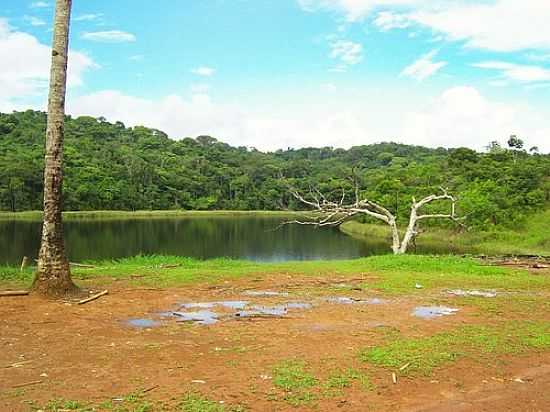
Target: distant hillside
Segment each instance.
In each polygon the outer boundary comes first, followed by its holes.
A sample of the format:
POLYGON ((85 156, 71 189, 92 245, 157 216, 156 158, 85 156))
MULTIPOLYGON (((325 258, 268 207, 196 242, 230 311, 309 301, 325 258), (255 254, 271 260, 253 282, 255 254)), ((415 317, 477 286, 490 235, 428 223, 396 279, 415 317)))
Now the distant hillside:
MULTIPOLYGON (((403 217, 406 213, 411 196, 422 196, 444 185, 460 195, 462 212, 469 214, 473 225, 509 225, 519 221, 528 213, 544 209, 550 200, 550 156, 495 148, 486 155, 467 149, 437 149, 388 143, 354 147, 348 150, 328 148, 311 148, 264 153, 242 147, 232 147, 208 136, 172 140, 164 132, 143 127, 128 128, 119 122, 113 124, 100 119, 81 117, 67 120, 65 150, 65 210, 106 210, 181 209, 272 210, 301 208, 288 193, 288 184, 306 190, 312 185, 327 193, 340 194, 342 187, 351 192, 350 176, 355 169, 366 195, 383 203, 403 217)), ((14 211, 41 209, 43 155, 46 115, 40 112, 28 111, 9 114, 0 114, 0 209, 14 211)))

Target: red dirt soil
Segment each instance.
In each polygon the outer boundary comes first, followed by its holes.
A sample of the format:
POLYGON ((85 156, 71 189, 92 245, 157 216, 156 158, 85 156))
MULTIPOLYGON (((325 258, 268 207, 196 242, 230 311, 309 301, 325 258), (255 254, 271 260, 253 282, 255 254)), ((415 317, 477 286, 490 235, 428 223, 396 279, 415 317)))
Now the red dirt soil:
MULTIPOLYGON (((344 369, 351 367, 369 374, 376 389, 368 391, 355 386, 334 397, 318 400, 313 409, 319 411, 550 411, 550 353, 500 359, 497 369, 471 361, 461 361, 437 371, 430 377, 399 378, 396 384, 392 383, 391 371, 371 367, 359 361, 357 354, 360 349, 380 343, 384 337, 380 330, 398 329, 403 336, 428 335, 465 324, 479 322, 472 309, 466 308, 454 315, 427 321, 410 316, 411 310, 419 304, 429 303, 429 299, 416 297, 393 298, 388 304, 368 305, 343 305, 326 302, 320 295, 350 295, 350 292, 322 291, 314 278, 282 279, 268 278, 260 281, 240 280, 214 287, 208 285, 156 290, 116 283, 109 286, 109 295, 83 306, 43 300, 34 296, 3 298, 0 303, 0 411, 18 412, 33 410, 26 400, 42 406, 55 397, 98 403, 120 397, 139 390, 148 389, 147 399, 170 402, 190 391, 198 391, 213 400, 242 405, 252 411, 312 410, 310 406, 293 407, 281 400, 270 400, 274 385, 270 378, 274 365, 286 359, 304 359, 319 378, 338 366, 344 369), (153 317, 160 312, 174 310, 183 302, 207 302, 222 300, 245 300, 262 304, 292 301, 314 302, 311 310, 293 310, 284 318, 238 320, 228 319, 212 325, 178 324, 175 319, 165 319, 160 327, 136 328, 126 324, 128 319, 153 317), (243 291, 252 288, 259 290, 291 290, 291 296, 259 297, 244 296, 243 291)), ((351 294, 371 298, 376 296, 363 291, 351 294)))

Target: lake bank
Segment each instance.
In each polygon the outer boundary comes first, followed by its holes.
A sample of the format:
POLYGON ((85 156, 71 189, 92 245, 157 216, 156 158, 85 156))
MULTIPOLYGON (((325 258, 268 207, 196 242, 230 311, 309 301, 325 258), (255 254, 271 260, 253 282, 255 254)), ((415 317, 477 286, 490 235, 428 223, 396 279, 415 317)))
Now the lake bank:
MULTIPOLYGON (((208 211, 186 210, 172 210, 117 211, 103 210, 105 211, 67 211, 63 212, 63 216, 64 220, 104 220, 111 219, 115 220, 128 219, 157 219, 176 218, 199 217, 268 217, 293 217, 301 215, 305 212, 289 211, 248 211, 222 210, 208 211)), ((33 221, 42 220, 42 211, 23 211, 21 212, 0 212, 0 220, 28 220, 33 221)))
MULTIPOLYGON (((506 229, 493 230, 488 232, 476 231, 458 232, 435 227, 429 228, 419 236, 417 243, 419 247, 426 247, 435 248, 442 245, 448 245, 453 249, 473 254, 500 255, 533 255, 550 256, 550 210, 534 214, 522 227, 516 230, 506 229)), ((362 223, 351 221, 343 224, 340 228, 342 232, 360 239, 368 239, 372 237, 379 239, 387 239, 388 246, 392 240, 388 226, 362 223)))

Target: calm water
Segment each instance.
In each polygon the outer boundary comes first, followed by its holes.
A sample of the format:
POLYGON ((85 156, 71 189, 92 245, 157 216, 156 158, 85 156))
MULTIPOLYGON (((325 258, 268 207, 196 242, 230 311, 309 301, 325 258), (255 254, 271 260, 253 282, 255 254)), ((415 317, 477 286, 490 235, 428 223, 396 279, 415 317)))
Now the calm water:
MULTIPOLYGON (((376 254, 389 253, 389 240, 379 239, 364 241, 350 237, 333 228, 316 229, 310 226, 288 225, 278 228, 282 218, 260 217, 189 217, 187 218, 120 220, 86 220, 65 222, 66 243, 70 260, 74 262, 133 256, 140 254, 162 254, 188 256, 203 259, 217 257, 226 257, 265 261, 332 259, 356 258, 376 254)), ((0 221, 0 264, 19 264, 23 256, 36 257, 39 247, 41 223, 25 221, 0 221)), ((442 251, 424 250, 419 252, 438 252, 442 251)))

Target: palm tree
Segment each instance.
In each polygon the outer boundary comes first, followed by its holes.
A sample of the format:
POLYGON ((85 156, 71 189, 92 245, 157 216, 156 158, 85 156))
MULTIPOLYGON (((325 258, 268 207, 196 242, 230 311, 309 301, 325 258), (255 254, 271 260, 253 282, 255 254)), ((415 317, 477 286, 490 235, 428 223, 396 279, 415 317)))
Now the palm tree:
POLYGON ((45 158, 44 181, 44 206, 42 236, 38 262, 38 268, 32 289, 37 293, 51 297, 60 297, 78 293, 78 289, 72 281, 69 264, 65 251, 62 218, 63 147, 64 135, 65 105, 70 18, 72 0, 56 0, 56 4, 52 51, 51 73, 49 90, 45 158))

